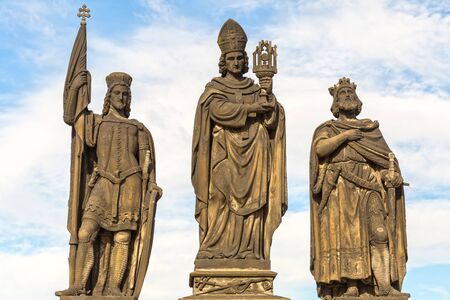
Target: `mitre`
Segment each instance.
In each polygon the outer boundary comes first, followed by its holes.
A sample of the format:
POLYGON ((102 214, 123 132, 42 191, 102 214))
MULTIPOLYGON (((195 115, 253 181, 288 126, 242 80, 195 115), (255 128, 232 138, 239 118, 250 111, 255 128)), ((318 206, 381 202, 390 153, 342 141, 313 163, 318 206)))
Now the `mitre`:
POLYGON ((221 50, 222 54, 224 54, 235 51, 244 51, 247 42, 247 38, 246 34, 241 26, 237 22, 232 19, 228 19, 223 25, 219 33, 217 42, 221 50))

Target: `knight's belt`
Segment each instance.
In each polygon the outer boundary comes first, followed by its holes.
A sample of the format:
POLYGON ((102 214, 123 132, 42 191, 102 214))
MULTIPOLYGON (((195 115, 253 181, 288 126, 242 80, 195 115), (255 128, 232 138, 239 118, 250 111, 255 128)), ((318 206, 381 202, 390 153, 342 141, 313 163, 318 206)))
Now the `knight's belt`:
POLYGON ((378 182, 371 182, 359 177, 356 175, 346 170, 341 165, 337 164, 329 164, 327 168, 329 170, 336 172, 345 179, 353 183, 358 186, 369 190, 380 191, 381 191, 382 187, 378 182))
MULTIPOLYGON (((332 163, 327 166, 327 170, 322 188, 322 198, 319 207, 319 215, 327 205, 329 197, 332 191, 335 187, 339 177, 340 176, 349 181, 360 187, 364 188, 368 190, 380 191, 382 190, 382 186, 376 182, 370 182, 346 170, 342 167, 342 163, 332 163)), ((350 161, 351 164, 355 162, 350 161)), ((349 163, 348 161, 343 163, 349 163)))
POLYGON ((117 216, 119 198, 120 194, 120 184, 128 177, 134 174, 139 173, 142 171, 140 166, 136 166, 131 168, 124 171, 120 171, 110 172, 102 169, 98 169, 98 175, 107 179, 113 184, 112 210, 112 216, 115 217, 117 216))

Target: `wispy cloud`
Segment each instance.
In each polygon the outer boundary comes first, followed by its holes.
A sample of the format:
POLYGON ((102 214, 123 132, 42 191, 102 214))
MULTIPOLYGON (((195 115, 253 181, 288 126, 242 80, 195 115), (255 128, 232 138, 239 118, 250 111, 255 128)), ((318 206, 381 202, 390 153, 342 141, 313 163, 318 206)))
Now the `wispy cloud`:
POLYGON ((336 73, 359 75, 371 88, 380 87, 385 91, 391 92, 401 90, 433 88, 448 89, 448 77, 450 51, 448 46, 450 42, 450 15, 432 14, 420 5, 408 5, 408 10, 399 4, 393 9, 388 1, 326 1, 308 2, 304 1, 288 12, 282 11, 286 16, 277 24, 268 25, 267 30, 280 46, 280 51, 284 51, 284 56, 280 63, 288 73, 326 78, 334 77, 336 73))
POLYGON ((50 37, 54 37, 55 31, 54 19, 62 15, 66 15, 68 10, 69 4, 65 1, 60 0, 43 2, 36 0, 31 0, 29 1, 11 1, 0 6, 0 13, 2 16, 0 23, 2 26, 1 32, 11 31, 19 34, 19 30, 31 31, 37 34, 50 37))
POLYGON ((168 1, 164 0, 142 0, 142 3, 148 6, 149 9, 156 14, 161 16, 166 15, 170 15, 173 11, 173 6, 168 3, 168 1))
POLYGON ((0 279, 3 283, 11 288, 0 290, 0 295, 2 299, 27 299, 31 298, 37 300, 45 300, 52 299, 55 291, 67 287, 68 279, 61 278, 61 274, 67 274, 68 270, 67 257, 67 253, 66 249, 58 248, 44 248, 41 252, 28 256, 13 254, 5 254, 0 252, 0 262, 2 266, 2 271, 0 274, 0 279), (62 263, 55 263, 57 261, 62 263))

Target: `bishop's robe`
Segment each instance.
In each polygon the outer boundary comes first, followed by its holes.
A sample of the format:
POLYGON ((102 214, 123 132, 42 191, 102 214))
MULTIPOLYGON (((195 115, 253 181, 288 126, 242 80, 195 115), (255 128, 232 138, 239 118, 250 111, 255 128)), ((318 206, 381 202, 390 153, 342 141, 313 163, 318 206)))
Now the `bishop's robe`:
POLYGON ((200 247, 197 258, 202 259, 208 258, 269 259, 271 239, 274 231, 280 223, 287 206, 286 162, 285 155, 285 119, 283 107, 277 103, 275 110, 263 117, 248 115, 248 105, 259 100, 260 87, 247 78, 235 84, 220 76, 209 82, 199 100, 195 119, 192 154, 192 181, 196 195, 196 211, 195 215, 200 227, 200 247))

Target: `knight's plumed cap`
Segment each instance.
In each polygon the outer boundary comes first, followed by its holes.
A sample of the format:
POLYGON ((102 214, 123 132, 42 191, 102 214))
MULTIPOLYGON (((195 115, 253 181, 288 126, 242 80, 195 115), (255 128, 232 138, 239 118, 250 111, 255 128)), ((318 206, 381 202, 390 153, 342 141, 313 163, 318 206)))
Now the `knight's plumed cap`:
POLYGON ((132 78, 129 74, 122 72, 113 72, 106 77, 107 87, 110 88, 113 86, 118 85, 125 85, 129 87, 130 87, 132 82, 132 78))
POLYGON ((356 85, 355 83, 350 82, 350 79, 345 77, 341 77, 343 78, 339 79, 338 83, 331 87, 329 89, 330 94, 334 97, 336 96, 339 90, 345 87, 351 88, 354 92, 355 91, 357 86, 356 85))
POLYGON ((232 19, 228 19, 224 24, 221 29, 219 33, 217 42, 221 50, 222 54, 224 54, 235 51, 244 51, 247 42, 247 38, 246 34, 241 26, 237 22, 232 19))

